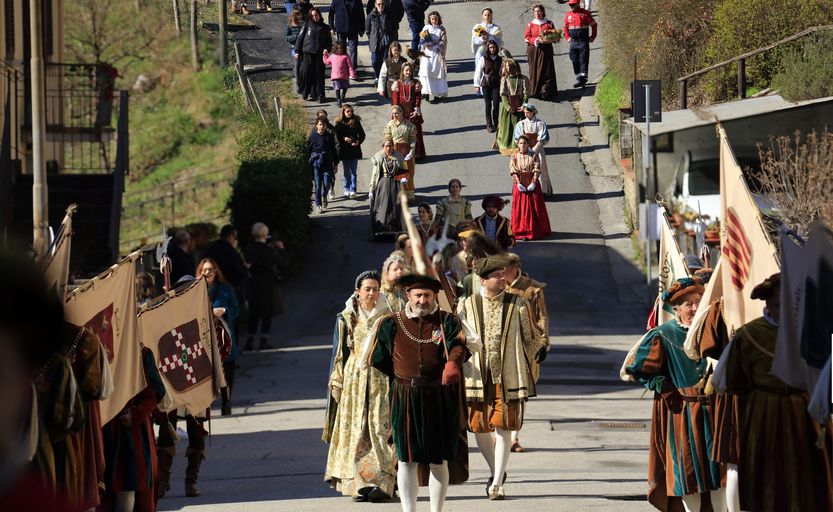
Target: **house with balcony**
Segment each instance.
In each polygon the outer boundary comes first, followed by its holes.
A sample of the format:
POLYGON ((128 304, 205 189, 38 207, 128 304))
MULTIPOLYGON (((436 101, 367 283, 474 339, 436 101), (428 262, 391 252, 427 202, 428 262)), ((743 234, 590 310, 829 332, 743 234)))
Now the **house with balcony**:
MULTIPOLYGON (((46 131, 43 138, 48 190, 48 223, 57 230, 68 204, 79 204, 75 216, 71 268, 82 273, 94 273, 113 263, 117 257, 120 214, 125 175, 128 171, 128 92, 115 90, 116 71, 106 63, 65 62, 63 49, 65 0, 42 0, 41 25, 46 131)), ((32 86, 30 69, 31 43, 29 0, 0 0, 0 103, 0 238, 3 244, 30 244, 32 231, 32 86)))

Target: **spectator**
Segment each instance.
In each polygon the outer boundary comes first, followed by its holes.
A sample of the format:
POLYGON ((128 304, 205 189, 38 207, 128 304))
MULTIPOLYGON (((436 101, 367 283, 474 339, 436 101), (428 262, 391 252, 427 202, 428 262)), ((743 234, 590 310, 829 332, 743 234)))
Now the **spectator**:
POLYGON ((244 349, 249 351, 254 349, 254 338, 259 335, 260 341, 258 351, 273 348, 269 342, 271 329, 272 317, 279 312, 278 308, 276 288, 280 285, 279 266, 282 258, 277 249, 283 247, 282 243, 276 242, 278 248, 267 243, 269 229, 264 223, 258 222, 252 226, 252 234, 254 241, 244 249, 244 254, 249 266, 251 277, 251 284, 248 298, 250 310, 249 314, 248 337, 244 349))
POLYGON ((485 103, 486 123, 486 131, 493 134, 498 127, 501 102, 500 89, 501 71, 503 60, 499 54, 500 47, 496 41, 490 40, 486 46, 486 50, 482 58, 477 59, 474 81, 475 91, 482 94, 485 103))
MULTIPOLYGON (((295 60, 296 53, 295 48, 296 43, 301 31, 304 21, 303 13, 299 9, 294 9, 289 12, 286 30, 284 39, 290 46, 290 53, 291 61, 293 64, 293 76, 296 82, 296 92, 300 94, 300 90, 298 80, 298 75, 299 61, 295 60)), ((286 4, 290 5, 294 4, 286 4)))
POLYGON ((231 414, 231 399, 236 363, 239 352, 237 337, 233 327, 240 312, 239 302, 234 290, 227 281, 219 264, 210 258, 203 258, 197 268, 197 275, 205 278, 214 315, 223 318, 230 329, 231 347, 229 354, 222 363, 227 386, 221 390, 221 414, 225 416, 231 414))
MULTIPOLYGON (((248 272, 238 248, 238 231, 233 225, 226 225, 221 228, 219 239, 212 243, 205 252, 205 258, 209 258, 215 261, 224 277, 224 281, 230 285, 241 302, 245 300, 245 290, 248 279, 248 272)), ((230 322, 229 327, 234 328, 234 324, 230 322)))
POLYGON ((365 34, 365 14, 361 0, 333 0, 329 10, 328 21, 334 35, 336 35, 339 42, 347 45, 347 52, 354 68, 358 68, 357 55, 358 37, 365 34))
POLYGON ((191 253, 191 236, 189 231, 181 230, 176 232, 168 244, 167 255, 170 260, 171 265, 170 282, 175 283, 180 280, 183 276, 193 276, 195 272, 195 263, 191 253))
POLYGON ((334 136, 326 130, 327 121, 323 118, 318 118, 315 125, 315 129, 309 136, 307 140, 308 163, 311 167, 314 184, 314 203, 317 213, 322 213, 328 207, 328 193, 331 188, 338 160, 337 148, 334 136))
POLYGON ((362 126, 360 117, 354 114, 354 110, 351 105, 345 104, 336 120, 335 128, 338 152, 338 159, 342 162, 343 172, 343 196, 354 199, 356 195, 357 163, 362 157, 361 145, 366 137, 365 132, 362 126))
POLYGON ((418 49, 420 40, 420 33, 425 21, 425 14, 433 0, 403 0, 403 7, 408 20, 409 27, 412 34, 412 38, 410 48, 414 50, 418 49))
POLYGON ((298 78, 298 85, 299 93, 305 100, 316 99, 322 104, 325 100, 324 87, 325 69, 323 59, 323 51, 332 47, 332 40, 330 34, 330 27, 324 23, 320 11, 313 6, 309 12, 309 16, 303 26, 295 44, 295 59, 299 61, 298 78))
POLYGON ((368 13, 365 24, 365 28, 368 38, 368 42, 371 58, 371 64, 373 68, 375 81, 378 85, 379 76, 382 66, 385 60, 390 43, 398 40, 398 22, 395 16, 389 9, 387 4, 389 0, 372 0, 376 2, 373 10, 368 13))
POLYGON ((325 49, 322 56, 324 64, 331 66, 331 77, 332 87, 336 97, 338 107, 341 108, 346 96, 346 92, 350 85, 350 79, 356 79, 356 73, 355 68, 351 62, 350 58, 345 55, 344 44, 340 42, 336 42, 333 47, 331 54, 325 49))

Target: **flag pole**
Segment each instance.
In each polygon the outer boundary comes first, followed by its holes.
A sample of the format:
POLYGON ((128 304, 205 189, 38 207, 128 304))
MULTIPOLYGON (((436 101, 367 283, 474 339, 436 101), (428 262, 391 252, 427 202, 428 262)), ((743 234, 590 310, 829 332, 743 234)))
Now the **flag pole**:
POLYGON ((46 129, 44 97, 43 57, 42 20, 42 0, 29 0, 30 22, 30 43, 31 47, 30 66, 31 91, 32 141, 32 163, 33 185, 32 189, 33 207, 33 247, 35 254, 39 257, 44 257, 48 244, 48 194, 44 155, 44 136, 46 129))

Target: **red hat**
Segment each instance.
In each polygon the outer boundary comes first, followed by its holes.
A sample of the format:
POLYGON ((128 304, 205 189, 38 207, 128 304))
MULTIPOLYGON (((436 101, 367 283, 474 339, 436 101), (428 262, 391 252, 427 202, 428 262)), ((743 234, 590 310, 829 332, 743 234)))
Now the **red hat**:
POLYGON ((569 0, 568 3, 568 5, 572 5, 579 4, 580 2, 580 0, 569 0))

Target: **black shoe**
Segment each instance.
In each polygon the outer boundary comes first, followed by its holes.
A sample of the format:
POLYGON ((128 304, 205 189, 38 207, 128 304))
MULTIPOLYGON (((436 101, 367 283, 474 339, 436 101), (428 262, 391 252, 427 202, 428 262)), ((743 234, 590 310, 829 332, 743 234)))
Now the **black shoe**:
POLYGON ((222 404, 221 409, 221 416, 230 416, 232 411, 230 402, 227 401, 222 404))
POLYGON ((428 101, 429 99, 429 95, 427 94, 423 94, 422 96, 422 100, 424 101, 428 101))
POLYGON ((375 487, 367 494, 367 499, 371 502, 376 503, 388 500, 390 497, 379 488, 375 487))
POLYGON ((322 95, 318 98, 318 102, 324 104, 322 103, 326 103, 326 97, 322 95))
POLYGON ((584 84, 579 78, 573 85, 574 88, 580 88, 584 86, 584 84))

